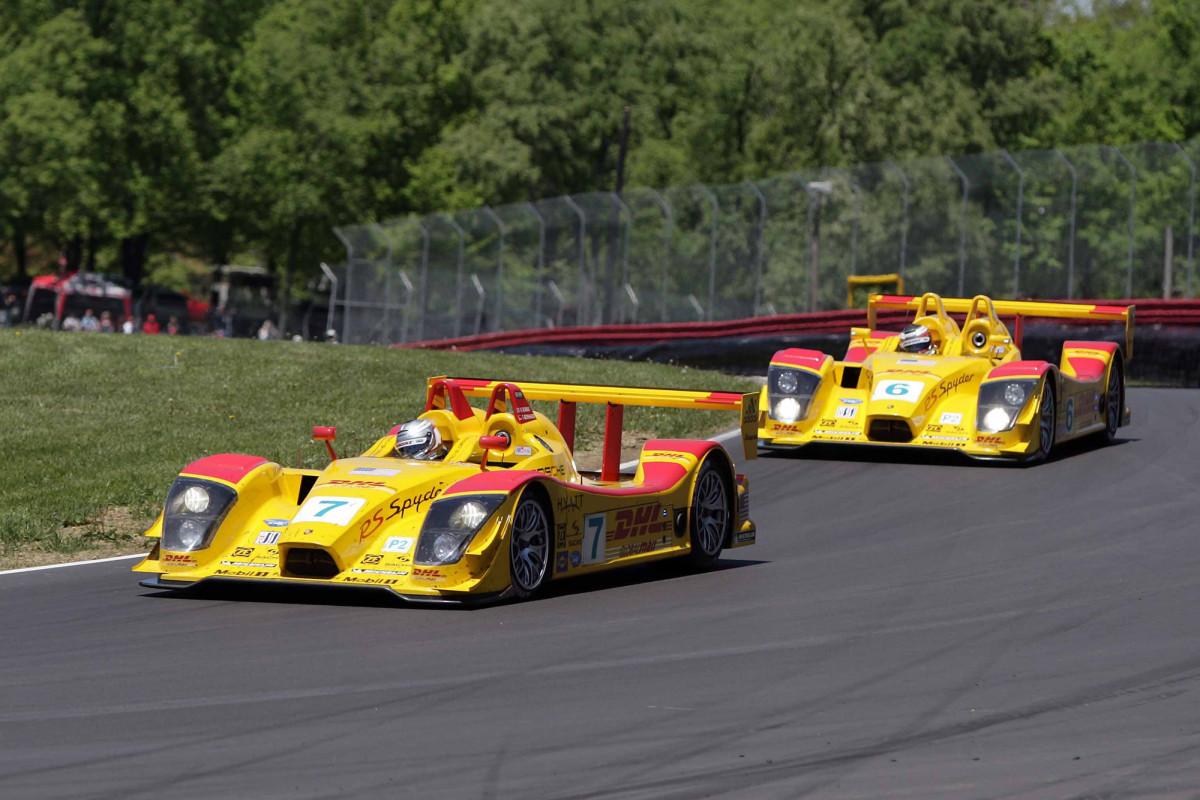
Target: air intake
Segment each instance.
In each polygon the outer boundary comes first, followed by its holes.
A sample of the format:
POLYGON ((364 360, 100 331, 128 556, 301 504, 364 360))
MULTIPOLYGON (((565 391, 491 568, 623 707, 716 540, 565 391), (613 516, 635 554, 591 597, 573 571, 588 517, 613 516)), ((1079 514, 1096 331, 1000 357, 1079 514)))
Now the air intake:
POLYGON ((339 571, 338 567, 331 554, 322 549, 305 547, 292 547, 287 550, 283 571, 285 577, 325 579, 335 577, 339 571))
POLYGON ((896 443, 906 443, 912 441, 913 435, 908 423, 904 420, 898 419, 874 419, 870 424, 867 435, 868 439, 872 441, 896 443))

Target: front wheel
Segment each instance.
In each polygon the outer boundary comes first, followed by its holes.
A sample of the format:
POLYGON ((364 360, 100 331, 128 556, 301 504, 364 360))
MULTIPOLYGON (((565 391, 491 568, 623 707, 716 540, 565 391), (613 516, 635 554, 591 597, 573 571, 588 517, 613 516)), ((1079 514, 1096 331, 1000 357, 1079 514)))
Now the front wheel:
POLYGON ((1056 436, 1057 416, 1054 392, 1050 382, 1049 375, 1044 382, 1039 404, 1038 449, 1026 459, 1026 463, 1036 463, 1046 460, 1051 454, 1056 436))
POLYGON ((1110 368, 1106 394, 1105 412, 1106 416, 1106 428, 1104 432, 1104 441, 1110 445, 1115 439, 1123 410, 1123 398, 1124 390, 1122 369, 1118 361, 1114 361, 1110 368))
POLYGON ((714 565, 730 535, 736 517, 732 489, 725 473, 715 462, 715 458, 711 455, 702 464, 693 486, 689 516, 690 551, 687 558, 691 567, 698 569, 708 569, 714 565))
POLYGON ((527 492, 520 499, 514 512, 510 540, 510 563, 511 585, 516 597, 523 599, 534 596, 543 589, 549 578, 549 566, 552 560, 551 517, 549 510, 540 497, 527 492))

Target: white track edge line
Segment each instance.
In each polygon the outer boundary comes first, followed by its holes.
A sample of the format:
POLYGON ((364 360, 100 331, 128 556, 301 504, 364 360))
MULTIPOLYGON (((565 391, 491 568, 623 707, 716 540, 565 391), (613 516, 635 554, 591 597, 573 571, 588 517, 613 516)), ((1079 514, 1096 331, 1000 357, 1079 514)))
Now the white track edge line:
MULTIPOLYGON (((740 436, 742 428, 738 427, 727 430, 707 439, 709 441, 722 442, 735 437, 740 436)), ((627 470, 635 468, 641 459, 634 459, 629 461, 621 463, 618 468, 623 472, 627 470)))
POLYGON ((136 558, 144 558, 146 553, 139 553, 91 560, 70 562, 6 570, 0 570, 0 575, 22 573, 36 571, 93 564, 136 558))

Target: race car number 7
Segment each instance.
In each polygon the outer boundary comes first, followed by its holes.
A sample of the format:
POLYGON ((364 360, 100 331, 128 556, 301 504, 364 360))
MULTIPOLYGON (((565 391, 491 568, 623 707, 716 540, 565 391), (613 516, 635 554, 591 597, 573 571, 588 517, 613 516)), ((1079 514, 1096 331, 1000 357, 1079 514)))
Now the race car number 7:
POLYGON ((301 522, 316 522, 329 523, 345 526, 351 521, 359 510, 366 502, 364 498, 325 496, 315 496, 308 499, 292 520, 293 524, 301 522))
POLYGON ((584 520, 584 535, 582 559, 582 563, 586 564, 601 563, 605 560, 606 522, 606 513, 587 515, 584 520))

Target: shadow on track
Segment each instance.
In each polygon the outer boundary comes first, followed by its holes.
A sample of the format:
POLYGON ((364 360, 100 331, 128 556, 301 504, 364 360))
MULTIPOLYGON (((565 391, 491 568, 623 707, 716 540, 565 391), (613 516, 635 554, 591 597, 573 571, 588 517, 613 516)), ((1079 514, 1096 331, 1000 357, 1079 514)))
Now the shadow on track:
MULTIPOLYGON (((974 458, 953 450, 942 450, 920 447, 902 447, 859 445, 848 446, 829 443, 816 443, 793 449, 760 449, 757 456, 762 459, 825 461, 836 461, 856 463, 901 464, 955 467, 995 468, 1034 467, 1011 458, 974 458)), ((1108 445, 1101 436, 1091 435, 1055 446, 1046 464, 1090 452, 1137 442, 1137 438, 1118 438, 1108 445)))
MULTIPOLYGON (((457 611, 480 610, 520 602, 512 599, 486 603, 418 603, 406 601, 381 588, 335 585, 321 586, 241 582, 217 578, 204 581, 202 585, 167 591, 149 590, 142 596, 165 600, 251 602, 344 607, 387 608, 427 611, 457 611)), ((677 560, 627 567, 597 574, 552 581, 542 595, 528 602, 669 580, 758 565, 768 562, 742 559, 721 559, 711 570, 696 572, 677 560)))

